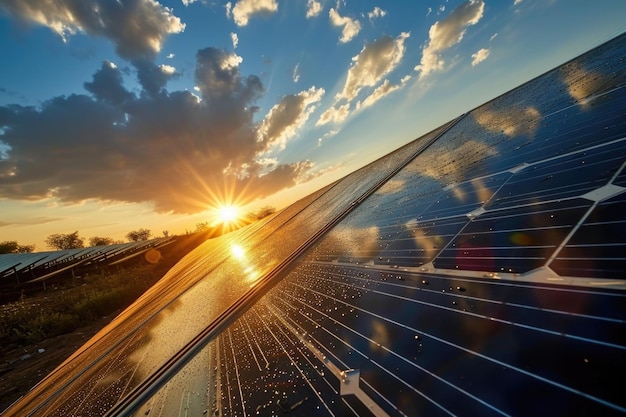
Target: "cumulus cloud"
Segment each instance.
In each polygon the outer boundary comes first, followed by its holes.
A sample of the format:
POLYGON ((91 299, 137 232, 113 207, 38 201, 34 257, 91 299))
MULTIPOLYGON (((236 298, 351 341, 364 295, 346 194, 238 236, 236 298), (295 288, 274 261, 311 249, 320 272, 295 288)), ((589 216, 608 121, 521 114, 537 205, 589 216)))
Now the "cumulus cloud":
POLYGON ((316 126, 321 126, 330 123, 340 123, 346 120, 350 113, 350 103, 346 103, 342 105, 333 105, 323 112, 319 119, 316 123, 316 126))
POLYGON ((139 0, 128 2, 101 0, 86 0, 82 1, 66 0, 49 1, 45 0, 3 0, 0 4, 0 8, 3 12, 24 22, 46 26, 64 39, 78 32, 106 38, 114 43, 118 54, 125 59, 145 59, 153 56, 160 51, 164 41, 169 35, 182 32, 186 25, 177 17, 173 15, 172 10, 153 0, 139 0))
POLYGON ((331 24, 337 27, 342 27, 342 33, 340 39, 340 43, 346 43, 350 41, 357 36, 361 29, 361 25, 358 20, 343 16, 340 16, 338 12, 332 7, 329 12, 329 16, 331 24))
POLYGON ((231 5, 230 1, 226 6, 228 18, 232 12, 232 17, 236 25, 241 26, 246 26, 248 23, 250 18, 256 15, 268 16, 274 13, 279 9, 276 0, 239 0, 231 9, 231 5))
POLYGON ((393 86, 384 78, 399 65, 405 53, 405 41, 411 34, 403 32, 395 39, 386 35, 365 46, 357 55, 352 58, 353 63, 348 71, 343 89, 336 95, 334 104, 322 113, 316 124, 318 126, 324 125, 328 123, 340 123, 346 120, 350 114, 351 104, 364 88, 376 88, 372 94, 362 102, 357 103, 356 110, 371 106, 378 100, 401 87, 410 77, 403 79, 400 85, 393 86))
POLYGON ((402 88, 405 83, 410 79, 405 77, 400 84, 391 84, 387 79, 380 85, 367 97, 362 101, 357 102, 356 109, 359 110, 367 108, 373 106, 377 102, 391 93, 402 88))
POLYGON ((387 12, 379 7, 377 6, 376 5, 372 11, 368 13, 368 17, 370 20, 370 21, 375 19, 376 18, 382 17, 386 16, 387 12))
POLYGON ((238 45, 239 40, 237 34, 231 31, 230 36, 232 43, 234 49, 236 49, 238 45))
POLYGON ((360 53, 352 58, 353 64, 348 72, 346 82, 342 91, 338 94, 337 99, 353 100, 364 87, 372 87, 376 85, 400 63, 405 53, 405 47, 404 42, 411 34, 403 32, 396 39, 385 35, 373 42, 364 46, 360 53))
POLYGON ((445 62, 441 56, 444 51, 457 44, 463 39, 468 26, 474 25, 479 22, 483 15, 484 9, 484 2, 481 0, 468 0, 452 11, 448 17, 440 21, 436 22, 430 27, 429 34, 429 40, 427 44, 424 48, 420 64, 414 68, 420 72, 420 79, 433 72, 443 70, 445 62))
POLYGON ((214 48, 205 48, 196 54, 195 82, 199 96, 187 91, 168 91, 163 80, 176 71, 171 67, 146 64, 141 94, 135 95, 124 88, 120 69, 107 60, 84 87, 90 93, 55 97, 35 107, 14 105, 0 107, 0 142, 5 149, 0 160, 0 198, 31 200, 54 198, 61 202, 75 203, 90 199, 103 201, 152 202, 157 211, 187 213, 203 211, 216 200, 222 189, 242 197, 241 203, 264 197, 316 176, 312 163, 306 160, 288 164, 269 163, 263 157, 269 146, 281 144, 306 120, 314 104, 321 96, 323 90, 313 88, 283 99, 266 118, 263 140, 259 140, 259 126, 253 119, 258 109, 254 103, 265 90, 258 76, 243 76, 238 68, 243 59, 234 54, 214 48))
POLYGON ((471 55, 472 59, 472 64, 470 65, 475 66, 485 60, 489 56, 490 52, 490 50, 486 48, 482 48, 475 53, 471 55))
POLYGON ((120 105, 129 100, 134 98, 133 94, 127 91, 123 85, 122 75, 115 64, 109 61, 104 61, 100 70, 95 73, 91 82, 84 83, 85 89, 91 93, 98 99, 113 105, 120 105))
POLYGON ((272 107, 259 127, 259 138, 267 151, 271 148, 277 146, 281 149, 285 148, 288 139, 294 137, 296 133, 306 122, 311 114, 317 108, 314 104, 320 101, 326 91, 322 88, 313 87, 294 95, 288 95, 283 97, 279 103, 272 107))
POLYGON ((165 87, 168 81, 176 76, 176 71, 174 67, 167 65, 156 65, 152 62, 147 60, 137 60, 133 62, 133 64, 137 70, 137 76, 139 81, 143 88, 144 93, 153 96, 160 94, 165 87))
POLYGON ((315 0, 308 0, 307 5, 307 7, 306 18, 310 18, 318 16, 321 12, 322 10, 322 6, 320 2, 315 0))

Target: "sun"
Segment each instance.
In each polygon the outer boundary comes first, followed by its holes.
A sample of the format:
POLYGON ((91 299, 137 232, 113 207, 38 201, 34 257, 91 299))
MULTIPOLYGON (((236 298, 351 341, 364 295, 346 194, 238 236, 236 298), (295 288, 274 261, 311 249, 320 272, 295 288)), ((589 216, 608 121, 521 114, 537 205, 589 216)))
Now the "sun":
POLYGON ((217 213, 217 222, 224 224, 229 224, 235 222, 239 217, 239 209, 235 206, 230 205, 226 205, 218 208, 217 213))

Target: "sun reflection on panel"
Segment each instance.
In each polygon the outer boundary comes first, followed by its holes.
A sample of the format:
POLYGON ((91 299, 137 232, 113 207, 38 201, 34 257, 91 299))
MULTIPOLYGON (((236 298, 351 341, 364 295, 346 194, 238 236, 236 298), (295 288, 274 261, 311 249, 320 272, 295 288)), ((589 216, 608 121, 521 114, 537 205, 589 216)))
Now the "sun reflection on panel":
POLYGON ((260 277, 262 275, 259 271, 252 263, 248 258, 246 251, 242 245, 236 244, 231 244, 231 251, 233 258, 237 260, 241 268, 242 272, 242 277, 253 286, 260 277))
POLYGON ((245 258, 245 251, 242 246, 235 244, 234 243, 231 247, 231 251, 234 257, 239 260, 244 260, 245 258))

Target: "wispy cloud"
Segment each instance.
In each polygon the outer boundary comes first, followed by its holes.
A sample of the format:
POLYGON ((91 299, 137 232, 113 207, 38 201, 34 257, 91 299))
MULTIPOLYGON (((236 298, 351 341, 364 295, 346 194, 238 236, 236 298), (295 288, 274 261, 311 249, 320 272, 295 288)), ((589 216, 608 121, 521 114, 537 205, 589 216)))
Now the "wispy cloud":
POLYGON ((357 36, 361 29, 361 24, 357 19, 353 19, 345 16, 341 16, 334 8, 330 8, 329 15, 330 21, 332 25, 338 27, 342 27, 342 33, 340 39, 340 43, 346 43, 350 41, 357 36))
POLYGON ((298 82, 300 78, 300 63, 297 63, 294 68, 292 74, 292 78, 294 83, 298 83, 298 82))
POLYGON ((479 22, 483 15, 484 9, 484 2, 481 0, 470 0, 465 2, 452 11, 448 17, 440 21, 436 22, 430 27, 429 34, 429 40, 427 44, 424 48, 420 64, 414 68, 420 72, 420 79, 436 71, 440 71, 444 69, 445 62, 441 55, 444 51, 457 44, 463 39, 468 26, 474 25, 479 22))
POLYGON ((387 79, 380 85, 368 96, 362 101, 357 102, 356 110, 366 109, 365 108, 373 106, 377 102, 393 92, 402 88, 411 77, 404 77, 399 84, 391 84, 387 79))
POLYGON ((321 146, 324 141, 336 135, 339 131, 340 130, 334 129, 327 132, 319 138, 318 137, 317 144, 318 142, 318 147, 321 146))
POLYGON ((33 226, 50 223, 58 221, 66 220, 66 218, 56 217, 34 217, 26 220, 8 220, 10 221, 4 220, 0 221, 0 227, 21 226, 33 226))
POLYGON ((487 59, 490 53, 490 50, 486 48, 482 48, 475 53, 471 55, 472 59, 472 64, 470 65, 475 66, 487 59))

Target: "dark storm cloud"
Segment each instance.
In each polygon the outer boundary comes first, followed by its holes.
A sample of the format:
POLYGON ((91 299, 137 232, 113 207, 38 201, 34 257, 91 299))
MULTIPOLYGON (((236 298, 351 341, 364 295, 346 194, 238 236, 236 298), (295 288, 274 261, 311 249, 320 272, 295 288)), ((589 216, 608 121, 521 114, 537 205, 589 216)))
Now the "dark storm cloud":
POLYGON ((260 97, 264 89, 259 77, 251 75, 246 78, 241 77, 238 66, 242 62, 242 58, 235 54, 231 54, 219 49, 210 47, 201 50, 196 54, 197 62, 195 73, 198 88, 202 94, 203 99, 207 100, 220 102, 229 101, 235 106, 242 106, 260 97))
MULTIPOLYGON (((242 77, 238 67, 241 57, 208 47, 198 52, 195 75, 201 98, 188 91, 169 92, 164 88, 168 78, 149 71, 141 83, 145 91, 137 97, 123 87, 120 70, 107 61, 84 86, 91 95, 58 96, 37 107, 11 106, 0 107, 0 143, 9 147, 0 161, 0 198, 37 200, 51 196, 65 202, 76 202, 91 199, 107 201, 153 202, 157 211, 189 213, 204 210, 212 201, 212 195, 243 193, 246 200, 267 196, 311 177, 311 164, 307 161, 269 166, 259 161, 259 155, 265 151, 266 142, 259 140, 258 127, 253 118, 257 109, 253 103, 263 92, 262 82, 255 76, 242 77)), ((145 64, 147 69, 161 68, 145 64)))
POLYGON ((101 69, 94 74, 92 82, 88 82, 84 83, 84 88, 98 99, 114 105, 119 105, 133 98, 133 95, 124 88, 122 75, 115 65, 109 61, 105 61, 102 65, 101 69))
POLYGON ((122 0, 118 1, 104 0, 0 0, 0 11, 25 23, 42 25, 48 27, 65 39, 76 32, 82 32, 95 36, 107 38, 115 44, 117 53, 125 59, 143 59, 152 57, 159 52, 168 35, 182 32, 186 26, 174 15, 170 9, 153 0, 122 0))
POLYGON ((147 60, 134 60, 133 64, 137 70, 137 77, 144 91, 151 96, 154 96, 158 94, 163 90, 170 79, 176 76, 175 69, 172 67, 164 65, 158 66, 151 61, 147 60))

